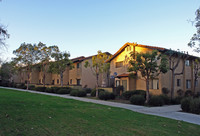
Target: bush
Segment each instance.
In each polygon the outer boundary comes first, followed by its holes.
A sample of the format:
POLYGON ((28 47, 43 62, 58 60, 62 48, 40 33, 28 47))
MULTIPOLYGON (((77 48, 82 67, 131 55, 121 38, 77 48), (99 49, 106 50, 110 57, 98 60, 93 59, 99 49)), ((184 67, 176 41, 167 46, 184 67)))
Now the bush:
POLYGON ((191 90, 187 90, 185 93, 185 97, 188 97, 193 96, 193 92, 191 90))
POLYGON ((26 89, 27 88, 25 84, 23 83, 19 84, 17 84, 16 87, 22 89, 26 89))
POLYGON ((136 90, 132 91, 126 91, 123 93, 122 94, 122 98, 126 100, 129 100, 131 96, 136 95, 144 95, 142 96, 146 97, 146 91, 142 90, 136 90))
POLYGON ((115 99, 115 97, 114 93, 112 93, 105 91, 100 91, 99 96, 98 95, 99 99, 104 100, 115 99))
POLYGON ((80 97, 85 97, 87 94, 85 90, 80 90, 82 91, 78 91, 77 96, 80 97))
POLYGON ((35 86, 33 85, 29 85, 29 90, 35 90, 35 86))
POLYGON ((58 90, 62 88, 60 87, 51 87, 52 91, 52 93, 58 93, 58 90))
POLYGON ((182 99, 184 98, 180 96, 179 96, 177 97, 176 97, 171 100, 171 104, 180 104, 182 99))
POLYGON ((189 112, 190 110, 190 102, 192 98, 191 97, 187 97, 187 98, 182 99, 181 103, 181 107, 184 112, 189 112))
POLYGON ((36 87, 35 90, 41 92, 45 92, 46 91, 46 87, 36 87))
POLYGON ((143 95, 133 95, 132 97, 131 95, 130 101, 132 104, 139 105, 144 105, 145 101, 145 99, 143 95))
POLYGON ((56 92, 59 94, 69 94, 71 92, 71 88, 61 88, 56 92))
POLYGON ((124 87, 122 86, 117 86, 115 90, 115 94, 119 96, 121 91, 123 92, 124 91, 124 87))
POLYGON ((189 104, 190 108, 189 109, 191 113, 200 114, 200 98, 194 98, 196 99, 191 99, 190 102, 190 106, 189 104))
POLYGON ((160 106, 164 105, 164 101, 162 97, 160 96, 152 96, 149 101, 149 105, 154 106, 160 106))
POLYGON ((185 92, 181 89, 177 90, 178 97, 179 96, 181 96, 182 97, 184 93, 185 92))
POLYGON ((48 87, 49 88, 46 88, 45 92, 50 93, 54 93, 54 90, 53 89, 48 87))
POLYGON ((92 91, 92 89, 90 88, 84 88, 83 90, 87 91, 85 92, 87 93, 91 93, 92 91))
POLYGON ((165 105, 166 103, 166 105, 170 104, 170 98, 168 96, 164 95, 160 95, 160 96, 163 100, 165 105))
MULTIPOLYGON (((91 93, 91 96, 94 97, 96 96, 96 89, 93 89, 91 93)), ((102 89, 98 89, 98 94, 100 94, 100 92, 104 92, 106 90, 102 89)))
POLYGON ((80 90, 72 90, 70 93, 71 96, 77 96, 78 95, 78 91, 80 90))
POLYGON ((170 91, 168 88, 163 87, 162 89, 162 93, 165 95, 168 95, 170 91))

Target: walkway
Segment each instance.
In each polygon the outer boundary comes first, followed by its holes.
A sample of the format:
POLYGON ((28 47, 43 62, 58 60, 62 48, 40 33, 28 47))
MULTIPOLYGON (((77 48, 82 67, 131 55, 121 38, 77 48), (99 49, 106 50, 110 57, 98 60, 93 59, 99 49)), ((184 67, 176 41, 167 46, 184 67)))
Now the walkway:
MULTIPOLYGON (((141 113, 153 115, 164 117, 177 120, 183 121, 191 123, 200 125, 200 115, 197 115, 188 113, 180 112, 181 110, 180 105, 165 106, 159 107, 150 107, 140 106, 129 104, 125 104, 121 103, 113 102, 98 100, 91 99, 79 97, 75 97, 67 95, 64 95, 54 94, 42 92, 33 91, 21 89, 11 88, 7 88, 10 89, 12 89, 20 91, 29 92, 34 93, 47 95, 54 96, 71 99, 87 102, 88 102, 105 105, 109 106, 122 108, 130 110, 141 113)), ((6 88, 8 87, 0 87, 1 88, 6 88)))

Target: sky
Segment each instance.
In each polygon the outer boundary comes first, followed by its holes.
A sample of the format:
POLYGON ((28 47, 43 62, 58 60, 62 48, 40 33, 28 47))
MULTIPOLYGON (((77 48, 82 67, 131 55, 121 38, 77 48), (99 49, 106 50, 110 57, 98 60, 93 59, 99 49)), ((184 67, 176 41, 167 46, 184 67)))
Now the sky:
POLYGON ((83 56, 87 57, 96 54, 98 50, 105 52, 109 52, 113 54, 122 46, 127 42, 136 42, 139 44, 162 47, 175 50, 179 49, 182 51, 189 51, 190 54, 198 56, 187 45, 196 30, 195 26, 188 20, 195 20, 195 10, 200 7, 200 0, 2 0, 0 3, 0 23, 7 27, 8 33, 10 34, 10 38, 6 40, 8 46, 1 56, 3 60, 8 60, 15 55, 11 53, 20 46, 23 42, 32 44, 42 42, 48 46, 57 45, 61 51, 65 51, 69 52, 72 58, 83 56))

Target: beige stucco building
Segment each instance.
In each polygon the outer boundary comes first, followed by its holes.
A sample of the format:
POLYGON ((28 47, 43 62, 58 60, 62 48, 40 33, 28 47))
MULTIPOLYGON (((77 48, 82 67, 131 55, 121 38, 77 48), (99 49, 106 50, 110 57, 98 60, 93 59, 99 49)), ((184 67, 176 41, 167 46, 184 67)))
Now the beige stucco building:
MULTIPOLYGON (((133 52, 139 52, 137 53, 144 52, 150 52, 153 50, 158 50, 160 54, 161 53, 164 53, 169 50, 163 48, 150 46, 142 45, 134 43, 125 43, 107 62, 111 63, 110 64, 110 74, 112 79, 114 79, 114 83, 115 87, 119 86, 119 85, 123 86, 123 87, 125 91, 138 89, 136 90, 146 90, 146 82, 142 77, 140 73, 137 73, 137 77, 133 78, 129 76, 130 72, 128 72, 129 63, 130 59, 130 53, 133 52)), ((181 75, 177 75, 175 78, 175 86, 174 91, 175 89, 175 96, 177 91, 177 90, 182 89, 183 91, 190 90, 194 90, 194 86, 197 91, 199 91, 200 89, 199 81, 196 81, 196 87, 194 84, 194 71, 192 65, 194 63, 195 57, 191 56, 190 55, 186 61, 181 60, 178 66, 174 72, 178 73, 182 70, 183 66, 185 69, 181 75)), ((167 88, 171 91, 171 85, 172 81, 171 77, 171 73, 170 69, 167 73, 163 74, 161 74, 157 77, 153 79, 151 79, 150 84, 150 93, 153 94, 162 94, 162 88, 167 88)))

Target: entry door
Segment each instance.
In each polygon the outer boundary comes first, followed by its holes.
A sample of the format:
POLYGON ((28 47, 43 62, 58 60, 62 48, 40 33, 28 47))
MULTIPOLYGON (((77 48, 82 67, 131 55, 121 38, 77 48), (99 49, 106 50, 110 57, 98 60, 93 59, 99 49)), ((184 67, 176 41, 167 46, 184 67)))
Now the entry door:
POLYGON ((122 80, 122 85, 124 89, 124 91, 127 91, 127 80, 122 80))

